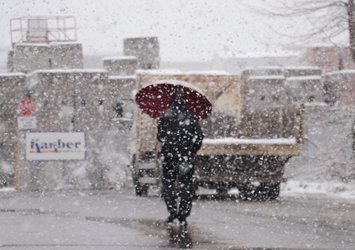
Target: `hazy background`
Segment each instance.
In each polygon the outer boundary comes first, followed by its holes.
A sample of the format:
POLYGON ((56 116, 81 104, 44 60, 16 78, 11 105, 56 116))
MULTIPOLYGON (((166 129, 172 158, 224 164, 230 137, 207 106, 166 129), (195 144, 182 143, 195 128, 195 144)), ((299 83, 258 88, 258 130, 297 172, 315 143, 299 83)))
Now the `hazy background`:
POLYGON ((274 16, 260 14, 257 10, 279 4, 281 0, 255 0, 251 1, 241 0, 112 0, 0 0, 0 64, 4 67, 6 60, 6 54, 10 47, 9 23, 11 18, 23 16, 50 15, 72 15, 76 17, 78 30, 78 39, 83 45, 84 55, 122 55, 122 39, 128 37, 159 36, 161 51, 161 58, 162 62, 179 61, 208 61, 215 57, 230 57, 284 54, 300 47, 293 43, 295 35, 307 27, 307 18, 278 18, 274 16))

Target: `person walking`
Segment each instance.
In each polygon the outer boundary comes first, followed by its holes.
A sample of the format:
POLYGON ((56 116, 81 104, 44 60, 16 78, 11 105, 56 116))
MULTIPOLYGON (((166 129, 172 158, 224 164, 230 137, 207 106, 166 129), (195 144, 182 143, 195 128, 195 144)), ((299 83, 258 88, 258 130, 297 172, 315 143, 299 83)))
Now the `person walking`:
POLYGON ((162 145, 161 151, 162 167, 162 195, 167 207, 169 214, 166 223, 171 224, 176 218, 182 226, 187 226, 186 218, 190 215, 192 207, 192 203, 195 192, 193 182, 194 167, 193 162, 196 155, 202 144, 203 134, 197 118, 191 113, 187 109, 183 99, 178 95, 174 95, 173 99, 167 111, 158 118, 158 130, 157 139, 162 145))

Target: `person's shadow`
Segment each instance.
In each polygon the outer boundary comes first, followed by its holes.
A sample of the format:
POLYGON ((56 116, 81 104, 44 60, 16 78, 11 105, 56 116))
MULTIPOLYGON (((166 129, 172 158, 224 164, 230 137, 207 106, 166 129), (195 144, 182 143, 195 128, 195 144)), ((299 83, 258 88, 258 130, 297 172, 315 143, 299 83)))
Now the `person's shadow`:
POLYGON ((185 228, 179 225, 172 225, 167 228, 167 232, 169 237, 169 245, 171 245, 171 247, 186 248, 191 248, 193 247, 193 243, 192 238, 188 229, 189 228, 185 228))

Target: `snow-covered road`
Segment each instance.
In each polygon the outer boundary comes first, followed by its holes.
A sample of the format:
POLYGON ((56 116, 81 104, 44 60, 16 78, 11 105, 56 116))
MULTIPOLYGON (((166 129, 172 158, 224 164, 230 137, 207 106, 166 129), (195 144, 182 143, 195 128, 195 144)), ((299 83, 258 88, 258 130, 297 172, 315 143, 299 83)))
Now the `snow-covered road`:
MULTIPOLYGON (((164 226, 163 221, 167 215, 163 201, 157 196, 145 197, 135 197, 132 189, 124 189, 119 191, 67 192, 35 193, 13 192, 0 192, 0 249, 168 249, 180 246, 175 242, 171 242, 171 234, 164 226)), ((242 202, 233 196, 228 200, 212 200, 209 195, 202 195, 194 204, 193 211, 189 221, 189 233, 185 236, 192 240, 193 248, 200 249, 306 249, 355 249, 355 201, 319 195, 293 196, 282 196, 279 201, 271 202, 242 202)))

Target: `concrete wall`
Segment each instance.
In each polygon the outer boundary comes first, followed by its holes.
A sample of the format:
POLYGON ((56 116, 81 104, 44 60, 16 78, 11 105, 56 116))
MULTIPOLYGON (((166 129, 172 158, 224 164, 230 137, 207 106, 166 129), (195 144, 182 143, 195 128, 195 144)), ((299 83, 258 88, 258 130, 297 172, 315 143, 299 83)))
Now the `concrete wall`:
POLYGON ((9 52, 8 50, 7 63, 7 72, 14 72, 14 50, 10 50, 9 52))
POLYGON ((254 69, 258 67, 266 68, 280 68, 288 66, 298 66, 300 65, 298 53, 291 54, 282 56, 268 56, 254 55, 241 57, 223 58, 217 58, 223 66, 224 70, 230 73, 238 73, 245 71, 246 68, 254 69))
POLYGON ((99 70, 95 72, 86 72, 81 74, 79 73, 75 79, 75 111, 75 115, 74 130, 88 131, 92 130, 99 129, 103 130, 109 128, 109 116, 107 110, 110 108, 108 103, 106 100, 107 96, 110 95, 109 91, 107 87, 108 80, 108 76, 107 71, 99 70))
POLYGON ((294 180, 323 181, 346 182, 355 181, 355 154, 353 150, 353 128, 355 120, 355 112, 354 108, 346 107, 337 107, 324 105, 306 105, 304 115, 304 142, 302 146, 300 156, 291 158, 286 168, 285 177, 294 180))
POLYGON ((354 83, 355 71, 350 70, 324 74, 322 78, 315 76, 292 77, 287 79, 286 84, 291 92, 291 96, 298 97, 299 101, 305 102, 304 121, 304 142, 301 148, 300 156, 291 158, 286 168, 285 177, 294 180, 320 182, 351 182, 355 181, 355 153, 354 149, 355 141, 354 129, 355 121, 355 87, 354 83), (309 100, 312 95, 314 98, 313 103, 309 100))
POLYGON ((279 67, 258 67, 256 68, 250 68, 243 70, 242 74, 246 79, 250 77, 257 76, 284 76, 284 72, 283 68, 279 67))
POLYGON ((135 76, 109 76, 108 86, 110 95, 108 96, 107 100, 111 109, 110 115, 114 122, 118 118, 122 118, 133 119, 134 105, 134 91, 136 88, 136 80, 135 76), (122 117, 118 114, 122 111, 122 117), (121 111, 119 106, 116 105, 121 105, 122 109, 121 111))
POLYGON ((245 96, 244 105, 247 110, 262 109, 266 107, 272 108, 275 107, 281 107, 287 105, 290 101, 288 96, 287 96, 285 84, 285 78, 282 76, 249 76, 245 82, 245 91, 244 89, 245 96))
POLYGON ((320 75, 316 76, 295 76, 287 78, 285 83, 287 95, 290 97, 292 102, 304 103, 313 102, 325 102, 325 93, 322 79, 320 75))
POLYGON ((333 105, 346 106, 355 106, 355 70, 348 70, 344 71, 340 71, 331 73, 325 75, 324 83, 324 87, 326 92, 326 102, 333 105))
POLYGON ((105 70, 107 70, 110 75, 134 75, 136 70, 137 70, 138 66, 137 58, 132 56, 128 56, 124 57, 114 57, 104 58, 103 61, 103 66, 105 70))
POLYGON ((15 46, 14 52, 13 63, 13 68, 14 72, 19 72, 28 73, 38 69, 47 69, 50 67, 49 60, 49 46, 46 44, 19 44, 15 46))
POLYGON ((78 43, 60 43, 56 44, 17 44, 14 50, 13 55, 9 51, 8 62, 8 72, 20 72, 29 73, 36 70, 43 69, 64 69, 83 68, 83 58, 82 45, 78 43))
POLYGON ((44 70, 34 72, 27 80, 31 95, 38 107, 37 114, 37 127, 38 131, 87 131, 95 129, 103 129, 108 127, 107 103, 105 99, 109 94, 107 87, 108 77, 107 72, 103 70, 44 70))
POLYGON ((124 39, 124 55, 129 56, 133 56, 137 57, 138 61, 138 69, 158 69, 160 66, 160 51, 159 42, 157 37, 143 37, 141 38, 128 38, 124 39))
POLYGON ((36 113, 38 130, 43 131, 86 131, 98 128, 103 129, 108 126, 108 116, 106 112, 107 104, 105 100, 109 94, 107 87, 108 77, 107 72, 103 70, 44 70, 37 71, 30 75, 27 80, 31 95, 38 107, 37 114, 36 113))
POLYGON ((0 74, 0 144, 0 173, 6 174, 9 178, 11 184, 13 180, 15 160, 15 153, 17 149, 18 142, 17 117, 17 106, 20 100, 25 94, 25 82, 26 78, 24 74, 20 73, 10 73, 6 74, 0 74))
POLYGON ((287 78, 292 77, 299 77, 316 76, 321 76, 322 74, 322 70, 318 67, 287 67, 283 69, 285 77, 287 78))
POLYGON ((56 72, 48 70, 46 71, 38 71, 29 76, 27 80, 32 99, 34 100, 37 106, 36 119, 37 117, 37 131, 70 131, 73 129, 73 125, 72 121, 74 113, 73 106, 74 102, 75 88, 74 80, 77 77, 71 72, 56 72))
POLYGON ((348 69, 355 69, 355 64, 352 59, 351 54, 349 47, 345 47, 341 48, 337 47, 329 47, 321 46, 319 47, 310 47, 304 50, 301 56, 300 60, 303 65, 316 66, 322 69, 322 71, 326 73, 336 71, 348 69))
POLYGON ((280 107, 293 103, 324 102, 325 98, 325 92, 321 75, 322 73, 321 69, 317 67, 290 67, 286 68, 270 67, 265 68, 251 68, 242 72, 245 79, 245 106, 247 110, 251 110, 267 108, 280 107))
MULTIPOLYGON (((69 189, 77 190, 88 189, 118 189, 130 183, 130 177, 127 167, 130 163, 127 146, 129 139, 129 134, 126 130, 115 128, 117 129, 88 131, 85 134, 87 153, 87 157, 85 160, 51 161, 24 161, 25 150, 23 146, 20 150, 21 158, 20 164, 19 183, 20 190, 29 191, 39 191, 69 189)), ((21 131, 20 140, 25 142, 25 133, 21 131)))
MULTIPOLYGON (((103 70, 44 70, 33 73, 27 80, 29 90, 38 107, 37 114, 37 129, 31 131, 42 132, 81 131, 85 133, 87 156, 85 160, 77 161, 26 161, 24 144, 22 142, 20 168, 20 190, 49 190, 64 189, 118 188, 127 182, 126 167, 129 163, 128 155, 128 147, 129 139, 128 126, 123 126, 120 122, 113 119, 112 101, 120 98, 118 89, 122 86, 109 84, 108 73, 103 70)), ((26 132, 22 131, 19 139, 24 142, 26 132)))
POLYGON ((83 68, 83 56, 82 45, 79 43, 59 43, 57 44, 50 44, 49 50, 50 60, 50 68, 55 69, 76 69, 83 68))

